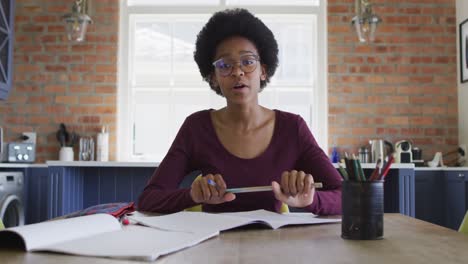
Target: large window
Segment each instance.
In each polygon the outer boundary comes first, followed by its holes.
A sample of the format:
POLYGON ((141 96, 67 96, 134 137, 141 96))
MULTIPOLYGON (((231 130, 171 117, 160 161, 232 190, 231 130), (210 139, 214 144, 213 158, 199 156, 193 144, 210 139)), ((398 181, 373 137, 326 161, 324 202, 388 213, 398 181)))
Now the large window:
POLYGON ((207 83, 203 82, 193 56, 196 36, 213 12, 232 7, 245 7, 262 19, 273 32, 278 42, 280 66, 269 84, 259 96, 260 104, 270 108, 285 110, 299 114, 305 119, 322 148, 327 149, 327 123, 326 62, 326 25, 324 0, 276 0, 204 0, 200 1, 184 0, 171 1, 155 0, 130 0, 122 2, 121 11, 119 57, 118 160, 137 160, 160 161, 164 157, 185 117, 196 111, 209 108, 219 109, 225 105, 225 100, 210 89, 207 83))

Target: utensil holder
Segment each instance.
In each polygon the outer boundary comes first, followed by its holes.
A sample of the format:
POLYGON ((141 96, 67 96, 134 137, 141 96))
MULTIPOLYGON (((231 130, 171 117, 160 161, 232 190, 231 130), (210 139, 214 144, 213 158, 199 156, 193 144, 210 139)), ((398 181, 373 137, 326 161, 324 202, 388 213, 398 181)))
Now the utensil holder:
POLYGON ((59 160, 62 161, 73 161, 74 159, 74 152, 72 147, 61 147, 60 151, 59 152, 59 160))
POLYGON ((346 239, 361 240, 374 240, 383 238, 383 225, 384 203, 384 190, 383 185, 384 181, 343 181, 342 190, 342 238, 346 239))

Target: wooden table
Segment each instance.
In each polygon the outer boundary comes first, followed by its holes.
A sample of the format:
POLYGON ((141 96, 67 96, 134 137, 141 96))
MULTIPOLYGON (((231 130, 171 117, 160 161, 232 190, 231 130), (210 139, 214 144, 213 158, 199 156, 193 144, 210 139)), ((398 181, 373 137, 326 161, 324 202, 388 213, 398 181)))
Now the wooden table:
MULTIPOLYGON (((373 263, 377 264, 388 263, 420 263, 424 264, 435 263, 468 263, 468 236, 446 228, 398 214, 386 214, 384 220, 384 239, 372 241, 359 241, 345 240, 340 237, 341 229, 341 224, 332 224, 309 226, 285 227, 277 230, 263 229, 241 229, 224 232, 219 236, 187 249, 159 258, 155 263, 289 263, 373 263)), ((50 264, 87 263, 136 263, 131 261, 72 256, 48 253, 26 253, 16 250, 0 249, 0 263, 5 264, 22 263, 33 264, 46 263, 50 264)))

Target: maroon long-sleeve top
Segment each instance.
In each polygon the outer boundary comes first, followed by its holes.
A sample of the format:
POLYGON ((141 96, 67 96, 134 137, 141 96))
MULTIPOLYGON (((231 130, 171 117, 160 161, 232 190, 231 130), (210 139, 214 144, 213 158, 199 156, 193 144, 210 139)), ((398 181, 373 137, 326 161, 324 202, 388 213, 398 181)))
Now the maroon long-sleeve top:
MULTIPOLYGON (((195 113, 186 118, 166 156, 155 171, 152 177, 139 198, 138 205, 139 210, 163 213, 170 213, 179 211, 197 205, 191 198, 189 188, 177 188, 188 173, 199 169, 203 174, 221 174, 228 188, 250 187, 254 186, 269 185, 274 180, 280 183, 282 171, 301 170, 312 175, 315 182, 323 182, 323 188, 316 191, 313 203, 304 209, 319 215, 341 214, 341 178, 327 156, 318 145, 305 122, 300 116, 275 109, 275 122, 273 136, 267 149, 260 155, 251 159, 243 159, 232 154, 222 145, 217 136, 211 120, 210 110, 205 110, 195 113)), ((233 201, 217 205, 203 204, 203 210, 209 212, 244 211, 262 209, 279 212, 282 203, 275 199, 273 192, 257 192, 255 193, 238 193, 233 201)))

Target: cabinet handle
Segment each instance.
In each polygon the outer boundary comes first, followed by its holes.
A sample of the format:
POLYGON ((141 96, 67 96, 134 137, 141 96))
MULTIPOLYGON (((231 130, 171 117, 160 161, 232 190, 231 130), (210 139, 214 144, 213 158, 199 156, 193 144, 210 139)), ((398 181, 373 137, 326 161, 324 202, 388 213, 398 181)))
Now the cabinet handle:
POLYGON ((463 173, 459 173, 458 176, 460 178, 464 177, 464 174, 463 173))

